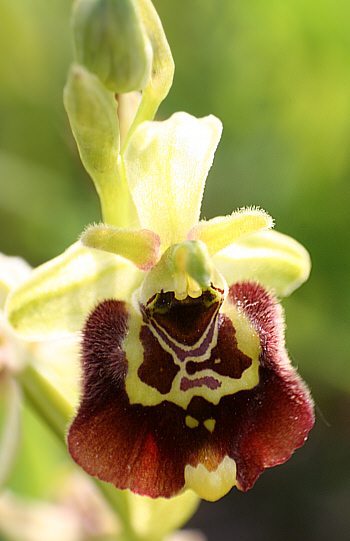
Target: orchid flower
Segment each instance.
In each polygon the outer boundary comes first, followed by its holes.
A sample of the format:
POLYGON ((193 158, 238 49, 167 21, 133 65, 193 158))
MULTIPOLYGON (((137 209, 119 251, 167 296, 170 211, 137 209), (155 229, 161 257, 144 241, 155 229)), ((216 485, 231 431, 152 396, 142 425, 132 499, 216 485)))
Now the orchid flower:
POLYGON ((62 255, 34 270, 26 281, 7 296, 6 315, 17 333, 27 340, 56 339, 71 333, 81 333, 82 392, 77 409, 68 429, 67 444, 72 457, 87 473, 122 489, 153 498, 170 498, 190 489, 204 499, 215 501, 235 486, 246 492, 265 469, 288 460, 294 450, 303 444, 314 421, 313 404, 308 390, 291 364, 285 348, 283 313, 276 296, 288 295, 308 278, 311 262, 305 249, 293 239, 270 230, 274 222, 268 214, 258 208, 247 208, 206 221, 199 218, 205 181, 222 131, 221 122, 213 116, 198 119, 185 113, 176 113, 166 121, 153 121, 156 110, 171 86, 174 68, 172 57, 158 17, 150 0, 111 2, 77 0, 74 13, 76 61, 71 70, 63 97, 82 161, 94 181, 100 198, 104 223, 87 227, 79 240, 62 255))
POLYGON ((82 235, 80 241, 54 260, 33 271, 31 277, 10 296, 7 309, 11 323, 18 332, 30 339, 60 336, 68 332, 82 331, 81 361, 83 372, 83 386, 80 404, 67 436, 68 448, 74 460, 88 473, 116 486, 143 495, 169 498, 189 488, 205 499, 213 501, 223 496, 234 486, 244 491, 250 488, 264 469, 284 462, 303 444, 313 424, 313 405, 308 390, 292 366, 285 349, 283 314, 275 295, 289 294, 308 277, 310 266, 308 254, 302 246, 290 238, 270 230, 273 220, 260 209, 245 209, 207 221, 199 220, 204 185, 221 133, 221 123, 213 116, 197 119, 185 113, 177 113, 164 122, 142 122, 133 132, 123 157, 126 179, 141 225, 136 229, 125 229, 106 224, 91 226, 82 235))

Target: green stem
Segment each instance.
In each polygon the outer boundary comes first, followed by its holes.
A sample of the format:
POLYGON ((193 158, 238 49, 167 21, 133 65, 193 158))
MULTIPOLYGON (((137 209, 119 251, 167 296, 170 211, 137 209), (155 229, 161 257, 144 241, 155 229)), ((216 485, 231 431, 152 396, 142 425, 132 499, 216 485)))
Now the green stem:
MULTIPOLYGON (((67 426, 74 413, 72 406, 52 384, 36 370, 33 364, 28 363, 25 369, 19 374, 18 379, 22 387, 25 396, 28 402, 36 412, 45 422, 54 433, 63 444, 65 440, 67 426)), ((113 510, 117 513, 118 517, 123 525, 123 533, 119 541, 140 541, 140 538, 136 535, 131 526, 130 515, 126 493, 115 488, 111 485, 94 478, 92 478, 96 483, 113 510)))
POLYGON ((161 101, 154 96, 154 92, 150 88, 146 88, 143 92, 141 101, 135 117, 125 140, 123 147, 121 151, 121 156, 123 156, 126 150, 129 143, 131 137, 138 125, 145 121, 152 121, 158 109, 159 105, 161 101))
POLYGON ((64 442, 67 424, 73 413, 73 409, 71 405, 57 390, 49 381, 45 378, 29 363, 26 368, 19 374, 18 379, 22 386, 26 398, 33 408, 57 436, 62 441, 64 442))
POLYGON ((101 205, 103 222, 121 228, 128 228, 138 222, 138 217, 136 209, 132 199, 125 175, 125 170, 123 161, 119 156, 117 167, 112 175, 104 174, 100 175, 89 173, 92 177, 100 199, 101 205))

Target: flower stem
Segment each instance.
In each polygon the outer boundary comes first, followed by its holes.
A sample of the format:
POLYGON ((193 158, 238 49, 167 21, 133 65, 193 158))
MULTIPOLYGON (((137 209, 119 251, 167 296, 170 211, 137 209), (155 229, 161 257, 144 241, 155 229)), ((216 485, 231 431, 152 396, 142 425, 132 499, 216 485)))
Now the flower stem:
POLYGON ((26 398, 33 408, 57 436, 62 441, 64 441, 66 431, 66 427, 69 420, 73 413, 73 409, 71 405, 52 384, 37 371, 30 362, 23 371, 18 375, 18 379, 22 386, 26 398))
MULTIPOLYGON (((41 417, 62 443, 65 441, 67 425, 74 412, 72 406, 66 398, 44 377, 35 368, 32 364, 28 363, 26 367, 18 376, 18 380, 22 387, 24 395, 37 414, 41 417)), ((133 530, 131 525, 130 514, 127 498, 125 491, 118 490, 111 485, 92 477, 111 507, 117 514, 124 527, 120 541, 140 541, 139 537, 133 530)))
POLYGON ((138 225, 138 217, 136 209, 131 197, 130 192, 125 175, 125 170, 123 161, 119 157, 118 161, 118 165, 113 175, 104 174, 102 175, 94 174, 93 180, 100 199, 103 222, 118 227, 123 228, 134 227, 138 225))

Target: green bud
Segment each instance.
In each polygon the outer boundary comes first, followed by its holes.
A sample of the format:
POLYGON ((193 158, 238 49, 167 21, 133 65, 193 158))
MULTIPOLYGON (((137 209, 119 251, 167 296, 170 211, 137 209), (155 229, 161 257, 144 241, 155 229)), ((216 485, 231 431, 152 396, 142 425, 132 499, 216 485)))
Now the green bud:
POLYGON ((120 146, 120 141, 118 111, 118 104, 115 98, 115 94, 107 89, 96 76, 82 66, 73 64, 68 75, 68 79, 64 91, 64 103, 69 119, 72 131, 76 140, 82 162, 93 181, 100 199, 103 221, 117 227, 125 227, 130 223, 138 223, 137 213, 124 175, 122 161, 119 156, 120 146))
POLYGON ((113 93, 107 90, 96 76, 81 66, 73 65, 70 70, 67 83, 64 90, 64 103, 70 122, 73 133, 77 143, 82 161, 87 171, 96 182, 96 177, 103 175, 116 174, 119 149, 119 136, 117 104, 113 93))
POLYGON ((77 62, 87 67, 90 71, 98 76, 100 80, 107 88, 116 93, 125 93, 135 90, 142 90, 147 86, 151 78, 153 55, 153 50, 141 17, 137 0, 76 0, 73 11, 73 30, 75 49, 77 62))

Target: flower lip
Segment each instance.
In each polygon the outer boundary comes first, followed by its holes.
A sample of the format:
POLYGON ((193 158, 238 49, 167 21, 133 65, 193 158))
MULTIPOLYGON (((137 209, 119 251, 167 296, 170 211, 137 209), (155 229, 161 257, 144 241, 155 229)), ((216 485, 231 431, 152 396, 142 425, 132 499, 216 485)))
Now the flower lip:
MULTIPOLYGON (((152 325, 130 304, 114 300, 102 302, 91 314, 84 329, 83 350, 84 394, 78 413, 69 430, 68 445, 73 459, 89 473, 122 489, 128 488, 137 493, 153 497, 171 497, 186 488, 192 488, 203 498, 213 501, 224 495, 234 485, 244 491, 250 488, 265 468, 285 462, 296 448, 301 446, 313 424, 313 404, 308 391, 288 359, 284 344, 282 312, 275 298, 255 282, 243 282, 230 287, 225 303, 207 327, 208 331, 201 341, 194 344, 181 343, 159 326, 155 333, 152 325), (213 323, 218 322, 216 338, 209 333, 213 323)), ((198 299, 177 300, 174 293, 162 294, 160 298, 154 297, 149 306, 161 310, 172 303, 185 309, 204 301, 205 293, 198 299)), ((207 293, 209 308, 214 299, 207 293)))

